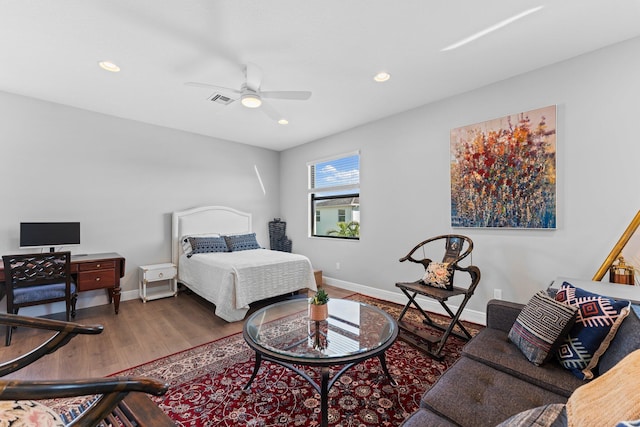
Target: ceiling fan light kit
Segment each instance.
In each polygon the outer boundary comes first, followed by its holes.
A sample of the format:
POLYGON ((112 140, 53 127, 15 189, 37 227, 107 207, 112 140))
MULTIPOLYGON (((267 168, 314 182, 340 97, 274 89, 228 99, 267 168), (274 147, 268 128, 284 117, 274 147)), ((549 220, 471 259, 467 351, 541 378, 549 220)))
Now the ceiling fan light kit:
POLYGON ((244 68, 245 80, 239 89, 232 88, 214 85, 206 83, 190 82, 184 84, 188 86, 207 88, 222 92, 226 95, 218 94, 211 95, 208 99, 228 106, 234 100, 239 100, 244 107, 253 109, 261 107, 262 111, 273 120, 281 124, 288 124, 288 121, 283 122, 281 114, 274 108, 269 103, 263 102, 263 98, 287 100, 308 100, 311 96, 311 91, 261 91, 262 76, 262 72, 257 65, 249 63, 244 68), (226 102, 220 102, 223 97, 226 102))
POLYGON ((241 97, 241 103, 244 107, 251 108, 257 108, 261 106, 262 105, 262 101, 260 97, 254 94, 249 93, 247 94, 243 94, 241 97))

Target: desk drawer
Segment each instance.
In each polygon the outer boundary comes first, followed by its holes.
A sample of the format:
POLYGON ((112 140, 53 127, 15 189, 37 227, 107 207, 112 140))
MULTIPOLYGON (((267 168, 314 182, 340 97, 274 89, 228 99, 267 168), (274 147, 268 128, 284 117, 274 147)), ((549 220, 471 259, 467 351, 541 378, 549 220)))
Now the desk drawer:
POLYGON ((90 271, 80 271, 78 274, 78 285, 79 291, 85 291, 95 289, 107 288, 115 286, 115 270, 112 265, 111 269, 96 270, 90 271))
POLYGON ((100 261, 81 263, 78 268, 79 272, 96 270, 109 269, 115 269, 115 261, 111 260, 112 261, 106 260, 108 261, 100 261))

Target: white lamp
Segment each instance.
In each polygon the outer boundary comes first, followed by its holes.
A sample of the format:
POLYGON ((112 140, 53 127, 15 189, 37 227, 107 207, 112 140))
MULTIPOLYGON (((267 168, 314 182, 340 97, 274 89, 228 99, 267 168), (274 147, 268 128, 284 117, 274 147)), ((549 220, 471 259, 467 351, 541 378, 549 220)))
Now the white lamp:
POLYGON ((243 94, 241 97, 241 101, 242 105, 248 108, 257 108, 261 106, 262 102, 260 97, 256 94, 249 93, 247 94, 243 94))

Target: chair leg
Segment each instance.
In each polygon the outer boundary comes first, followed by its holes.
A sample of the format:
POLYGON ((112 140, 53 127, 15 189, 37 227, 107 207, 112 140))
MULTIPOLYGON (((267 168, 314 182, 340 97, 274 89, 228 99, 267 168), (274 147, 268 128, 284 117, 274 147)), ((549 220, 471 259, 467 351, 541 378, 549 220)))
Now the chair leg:
MULTIPOLYGON (((7 326, 6 331, 6 340, 5 344, 6 346, 10 346, 12 337, 12 331, 17 327, 13 326, 7 326)), ((12 312, 17 315, 19 308, 18 310, 17 308, 10 311, 8 309, 8 312, 12 312)))
POLYGON ((76 306, 78 295, 76 292, 72 297, 71 302, 71 317, 74 318, 76 317, 76 306))

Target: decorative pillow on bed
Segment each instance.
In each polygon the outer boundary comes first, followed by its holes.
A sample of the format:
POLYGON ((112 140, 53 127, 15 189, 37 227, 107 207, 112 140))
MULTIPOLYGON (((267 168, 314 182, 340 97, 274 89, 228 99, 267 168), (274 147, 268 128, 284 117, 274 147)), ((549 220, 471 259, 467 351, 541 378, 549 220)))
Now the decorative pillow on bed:
POLYGON ((229 235, 223 236, 229 249, 231 252, 240 251, 254 249, 261 249, 260 245, 257 242, 255 233, 248 234, 234 235, 229 235))
POLYGON ((193 249, 191 243, 189 239, 189 237, 185 236, 181 239, 181 244, 183 251, 184 254, 188 257, 190 257, 193 249))
POLYGON ((192 248, 192 252, 186 255, 190 258, 193 254, 202 253, 225 252, 229 252, 229 249, 227 245, 226 240, 222 237, 189 237, 188 239, 191 244, 192 248))
POLYGON ((559 302, 548 296, 546 292, 542 290, 535 294, 521 311, 509 332, 508 337, 530 362, 538 366, 549 360, 575 322, 577 307, 559 302))
POLYGON ((576 322, 563 342, 557 350, 557 357, 562 366, 570 371, 580 379, 592 379, 594 375, 593 371, 596 367, 600 357, 608 348, 622 322, 629 313, 631 303, 627 301, 618 301, 574 287, 574 286, 565 281, 557 293, 555 299, 564 303, 578 307, 576 322))
POLYGON ((422 279, 423 283, 429 286, 451 290, 453 289, 452 280, 453 272, 450 268, 448 263, 429 262, 428 266, 422 279))

